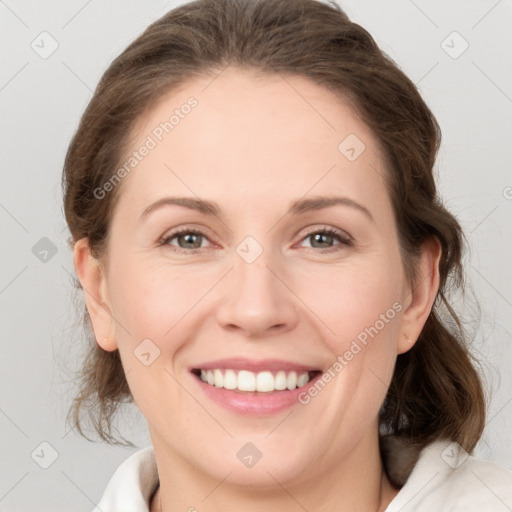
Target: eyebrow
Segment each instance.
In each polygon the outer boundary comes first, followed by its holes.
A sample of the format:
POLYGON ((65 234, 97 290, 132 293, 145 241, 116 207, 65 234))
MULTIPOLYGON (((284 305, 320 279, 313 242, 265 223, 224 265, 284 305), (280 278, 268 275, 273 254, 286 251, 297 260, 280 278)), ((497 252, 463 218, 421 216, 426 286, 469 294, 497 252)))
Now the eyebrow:
MULTIPOLYGON (((361 212, 374 223, 374 218, 368 209, 350 198, 338 196, 314 196, 304 199, 300 199, 292 202, 287 213, 295 215, 323 209, 337 205, 344 205, 355 209, 361 212)), ((144 220, 149 214, 156 210, 169 205, 176 205, 188 208, 210 216, 221 216, 221 210, 219 205, 215 202, 187 197, 163 197, 148 206, 141 214, 140 221, 144 220)))

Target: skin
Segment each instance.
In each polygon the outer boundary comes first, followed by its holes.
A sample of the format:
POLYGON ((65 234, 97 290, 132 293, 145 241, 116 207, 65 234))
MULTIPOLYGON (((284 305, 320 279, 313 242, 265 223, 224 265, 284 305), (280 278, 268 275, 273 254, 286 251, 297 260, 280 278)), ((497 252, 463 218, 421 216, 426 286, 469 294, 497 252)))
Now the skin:
POLYGON ((230 67, 217 76, 198 77, 168 94, 136 123, 133 150, 139 147, 156 126, 193 95, 199 103, 122 181, 119 201, 113 215, 107 254, 101 262, 91 257, 86 238, 75 243, 74 264, 82 285, 97 341, 105 351, 119 350, 132 395, 148 422, 161 483, 150 510, 187 510, 193 506, 202 512, 243 510, 332 511, 383 511, 397 493, 385 476, 378 448, 378 414, 392 376, 397 354, 410 350, 429 314, 439 285, 439 245, 432 240, 424 244, 415 287, 410 287, 404 272, 390 198, 382 177, 386 172, 377 140, 348 103, 303 77, 262 74, 230 67), (244 416, 220 407, 205 396, 188 367, 225 357, 278 358, 327 370, 362 331, 376 322, 396 302, 402 308, 308 405, 297 404, 281 413, 265 417, 244 416), (222 212, 214 217, 177 205, 157 209, 141 223, 143 209, 164 196, 182 196, 216 201, 222 212), (291 202, 308 196, 345 196, 367 209, 372 218, 353 206, 342 205, 285 216, 291 202), (196 239, 201 251, 193 254, 183 238, 174 238, 159 247, 159 240, 181 227, 200 229, 206 236, 196 239), (149 366, 142 365, 132 352, 147 337, 160 349, 160 356, 149 366), (355 134, 367 147, 352 163, 337 148, 348 134, 355 134), (264 250, 252 264, 239 257, 235 248, 248 236, 252 236, 264 250), (247 469, 235 455, 247 441, 256 445, 263 455, 256 465, 247 469), (318 242, 310 234, 329 227, 348 234, 354 242, 348 245, 334 238, 318 242))

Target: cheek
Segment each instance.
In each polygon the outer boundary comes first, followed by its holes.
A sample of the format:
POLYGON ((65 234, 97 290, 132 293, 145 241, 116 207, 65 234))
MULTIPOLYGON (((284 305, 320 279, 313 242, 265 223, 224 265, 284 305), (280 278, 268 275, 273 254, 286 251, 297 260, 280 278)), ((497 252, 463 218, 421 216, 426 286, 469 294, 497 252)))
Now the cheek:
POLYGON ((364 343, 369 331, 375 336, 376 332, 389 335, 396 331, 398 323, 397 318, 401 310, 401 266, 382 258, 368 259, 359 263, 337 268, 320 268, 315 272, 305 273, 297 280, 295 289, 310 311, 321 320, 322 330, 331 347, 332 351, 337 354, 348 349, 351 341, 357 338, 364 343))
MULTIPOLYGON (((329 425, 345 424, 346 428, 339 432, 333 432, 332 436, 350 436, 364 425, 374 421, 390 383, 397 355, 396 348, 402 310, 400 281, 401 277, 401 267, 392 263, 378 264, 374 263, 352 268, 344 272, 332 273, 319 283, 329 287, 320 292, 318 287, 311 287, 313 280, 309 281, 308 288, 316 291, 308 296, 308 304, 329 328, 323 327, 322 350, 328 349, 331 355, 324 373, 328 374, 325 387, 328 391, 324 393, 322 384, 303 397, 304 403, 310 402, 314 411, 327 417, 329 425)), ((307 291, 303 288, 304 297, 307 291)))
MULTIPOLYGON (((346 350, 351 340, 358 338, 364 341, 365 334, 374 327, 382 331, 382 315, 388 328, 396 310, 393 306, 401 296, 400 277, 402 268, 391 258, 385 258, 381 255, 339 265, 298 261, 285 264, 279 272, 284 282, 288 283, 293 294, 269 288, 268 293, 279 293, 282 299, 297 303, 297 307, 304 312, 303 319, 308 318, 320 331, 318 338, 329 342, 334 353, 346 350)), ((225 268, 207 264, 195 265, 178 265, 167 262, 154 264, 135 260, 131 262, 125 260, 123 265, 112 270, 110 286, 115 318, 125 329, 118 328, 121 339, 130 338, 129 346, 136 345, 146 338, 151 339, 166 351, 173 350, 172 339, 178 339, 177 334, 200 313, 203 320, 205 313, 204 307, 209 301, 204 299, 225 272, 225 268)), ((222 282, 217 284, 218 288, 211 297, 216 296, 221 301, 224 294, 230 295, 230 290, 223 290, 222 282)), ((214 316, 216 303, 210 303, 209 315, 214 316)))
POLYGON ((163 348, 163 340, 169 340, 169 333, 179 328, 179 323, 184 316, 192 313, 194 307, 211 286, 212 272, 196 272, 183 266, 159 265, 147 265, 134 263, 112 273, 112 286, 116 293, 112 297, 112 301, 115 306, 116 319, 125 326, 124 337, 128 330, 131 343, 136 343, 145 338, 153 339, 163 348))
POLYGON ((173 404, 173 410, 185 409, 187 404, 174 377, 175 373, 173 363, 181 348, 186 345, 192 331, 187 326, 188 315, 193 315, 193 307, 204 294, 209 282, 205 277, 192 273, 181 267, 147 265, 144 261, 136 260, 132 262, 125 260, 122 266, 118 266, 111 274, 112 289, 116 291, 110 296, 115 307, 116 329, 119 350, 127 381, 136 404, 146 418, 151 418, 152 423, 162 421, 161 429, 165 431, 166 416, 161 413, 163 397, 173 404))

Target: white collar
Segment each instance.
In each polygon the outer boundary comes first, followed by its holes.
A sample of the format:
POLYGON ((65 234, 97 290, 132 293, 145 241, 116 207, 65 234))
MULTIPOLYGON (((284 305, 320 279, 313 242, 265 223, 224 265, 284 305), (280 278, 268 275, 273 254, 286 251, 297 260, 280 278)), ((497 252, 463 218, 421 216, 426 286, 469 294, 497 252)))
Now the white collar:
MULTIPOLYGON (((437 440, 421 450, 406 441, 394 438, 388 438, 381 443, 382 454, 387 473, 394 476, 391 480, 403 480, 404 484, 385 512, 432 512, 432 510, 444 510, 469 512, 485 510, 489 512, 495 508, 487 508, 493 499, 499 507, 501 501, 512 508, 512 472, 492 463, 476 459, 470 456, 455 443, 447 440, 437 440)), ((149 446, 134 453, 118 467, 107 487, 101 500, 93 512, 149 512, 149 501, 159 483, 158 473, 153 448, 149 446)))

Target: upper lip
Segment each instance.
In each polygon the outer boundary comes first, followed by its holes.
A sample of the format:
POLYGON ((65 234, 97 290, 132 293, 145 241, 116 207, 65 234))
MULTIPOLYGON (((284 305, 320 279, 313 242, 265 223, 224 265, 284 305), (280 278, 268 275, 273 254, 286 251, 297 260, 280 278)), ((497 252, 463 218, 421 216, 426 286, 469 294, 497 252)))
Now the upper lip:
POLYGON ((245 370, 255 372, 266 371, 264 370, 273 371, 285 370, 290 371, 300 371, 304 372, 308 371, 320 371, 319 368, 290 361, 271 359, 256 360, 244 358, 229 358, 201 363, 190 368, 191 371, 201 369, 205 370, 222 369, 245 370))

